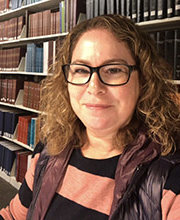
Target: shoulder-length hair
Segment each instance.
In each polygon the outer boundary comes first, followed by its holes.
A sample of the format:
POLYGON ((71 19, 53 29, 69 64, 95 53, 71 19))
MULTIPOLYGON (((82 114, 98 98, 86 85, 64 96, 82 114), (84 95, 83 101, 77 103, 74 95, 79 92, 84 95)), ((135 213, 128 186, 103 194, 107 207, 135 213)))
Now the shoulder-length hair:
POLYGON ((105 29, 113 33, 117 40, 125 42, 129 49, 139 69, 140 93, 135 112, 131 121, 123 130, 118 131, 115 140, 116 147, 123 148, 134 139, 141 124, 145 125, 148 131, 148 135, 152 140, 161 144, 161 151, 164 156, 175 149, 174 137, 179 134, 180 124, 179 111, 180 107, 175 86, 170 80, 172 71, 163 58, 157 53, 155 45, 152 39, 128 18, 118 15, 103 15, 83 22, 78 25, 68 34, 59 50, 54 67, 53 75, 47 78, 42 82, 41 97, 41 109, 43 113, 41 116, 42 125, 41 134, 42 138, 47 144, 50 155, 57 155, 69 144, 81 146, 86 142, 85 128, 83 124, 75 114, 71 107, 67 87, 62 70, 62 65, 70 63, 73 51, 80 37, 86 32, 93 29, 105 29))

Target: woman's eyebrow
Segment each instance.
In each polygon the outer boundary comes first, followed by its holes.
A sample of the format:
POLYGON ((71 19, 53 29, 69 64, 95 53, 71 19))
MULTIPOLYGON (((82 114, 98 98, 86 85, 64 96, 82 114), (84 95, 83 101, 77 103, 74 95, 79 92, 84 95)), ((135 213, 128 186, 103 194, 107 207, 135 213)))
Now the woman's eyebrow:
MULTIPOLYGON (((126 60, 119 58, 118 59, 116 58, 112 59, 108 59, 104 61, 103 61, 101 65, 115 63, 128 64, 126 60)), ((82 59, 77 59, 72 62, 70 63, 73 64, 82 64, 91 65, 91 64, 88 60, 82 59)))

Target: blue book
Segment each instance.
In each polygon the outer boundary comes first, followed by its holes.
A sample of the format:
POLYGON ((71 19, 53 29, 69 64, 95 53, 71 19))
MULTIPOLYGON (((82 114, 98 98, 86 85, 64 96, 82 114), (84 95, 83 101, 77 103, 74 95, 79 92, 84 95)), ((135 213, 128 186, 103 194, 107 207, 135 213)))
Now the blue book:
POLYGON ((11 8, 12 10, 17 9, 19 4, 19 0, 12 0, 11 3, 12 4, 11 8))
POLYGON ((29 44, 27 44, 27 48, 26 61, 26 72, 35 72, 35 66, 36 60, 35 62, 36 57, 35 59, 36 53, 36 45, 33 43, 29 44))
POLYGON ((35 118, 32 118, 31 121, 31 126, 30 139, 30 145, 33 149, 34 148, 34 144, 35 144, 34 140, 35 134, 35 118))
POLYGON ((4 135, 10 138, 13 138, 16 127, 18 123, 18 120, 19 116, 26 114, 26 113, 23 112, 18 110, 17 111, 15 110, 11 111, 11 110, 7 111, 6 110, 4 117, 4 135))
POLYGON ((4 124, 5 112, 7 112, 3 109, 0 109, 0 135, 3 136, 4 130, 4 124))
POLYGON ((3 165, 3 171, 8 175, 10 175, 13 164, 16 157, 16 153, 15 152, 23 148, 21 147, 20 146, 15 144, 8 141, 3 141, 2 143, 1 141, 1 145, 5 146, 4 147, 3 165))
POLYGON ((23 0, 19 0, 18 3, 18 8, 22 7, 23 0))
POLYGON ((32 63, 31 69, 32 67, 31 72, 36 72, 36 46, 33 42, 30 46, 31 48, 31 65, 32 63))
POLYGON ((5 112, 4 125, 4 136, 9 137, 10 137, 11 128, 12 116, 11 112, 5 112))
POLYGON ((31 45, 29 44, 27 44, 26 60, 26 72, 32 72, 31 68, 32 70, 31 66, 32 68, 31 55, 31 45))
POLYGON ((35 67, 35 72, 41 72, 42 74, 43 70, 43 46, 41 45, 36 45, 36 54, 35 61, 35 65, 36 69, 35 67))
POLYGON ((1 143, 0 141, 0 170, 3 170, 3 166, 4 162, 3 164, 4 158, 4 152, 5 148, 4 147, 1 143))

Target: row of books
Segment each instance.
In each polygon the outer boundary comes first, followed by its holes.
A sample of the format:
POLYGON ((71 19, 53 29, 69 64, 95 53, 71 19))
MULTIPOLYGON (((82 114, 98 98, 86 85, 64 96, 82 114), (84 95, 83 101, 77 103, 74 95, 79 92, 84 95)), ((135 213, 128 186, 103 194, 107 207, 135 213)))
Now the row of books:
POLYGON ((40 92, 40 83, 29 81, 23 81, 23 79, 11 79, 4 78, 6 79, 0 79, 0 101, 3 102, 11 104, 15 104, 18 96, 19 91, 21 90, 25 91, 23 93, 23 106, 33 109, 39 110, 40 92))
POLYGON ((3 135, 9 138, 14 139, 15 139, 16 133, 16 129, 18 122, 18 120, 19 116, 26 115, 27 115, 27 113, 22 111, 13 109, 14 110, 9 109, 5 107, 0 107, 0 135, 3 136, 3 135))
POLYGON ((134 22, 140 22, 149 20, 160 19, 169 17, 178 16, 180 15, 180 1, 178 0, 87 0, 86 3, 86 11, 87 17, 88 19, 99 15, 106 14, 120 14, 124 16, 126 16, 134 20, 134 22))
POLYGON ((57 53, 59 43, 56 41, 47 41, 49 42, 45 42, 42 44, 38 44, 30 43, 32 44, 27 44, 27 47, 23 47, 8 49, 0 50, 0 71, 21 71, 32 72, 45 73, 47 74, 49 70, 49 67, 55 62, 55 58, 57 53))
MULTIPOLYGON (((60 11, 58 10, 53 11, 49 10, 47 10, 45 11, 32 14, 29 15, 29 24, 28 33, 28 37, 33 37, 38 36, 55 34, 60 33, 60 11)), ((62 30, 61 31, 62 33, 62 30)))
POLYGON ((43 1, 41 0, 0 0, 0 13, 3 13, 9 10, 13 10, 21 7, 27 5, 32 4, 36 2, 43 1))
POLYGON ((37 83, 29 81, 24 81, 24 89, 23 102, 23 106, 33 109, 39 110, 40 94, 40 83, 37 83))
POLYGON ((27 115, 25 116, 19 116, 18 120, 17 135, 17 140, 33 148, 35 147, 39 140, 40 127, 40 123, 39 118, 38 118, 34 115, 27 115))
POLYGON ((0 109, 0 136, 4 136, 12 139, 16 139, 21 142, 33 148, 37 143, 39 141, 39 137, 40 125, 39 120, 36 115, 33 114, 29 115, 25 112, 20 111, 16 110, 10 110, 6 108, 2 107, 0 109))
POLYGON ((28 72, 33 72, 46 73, 46 75, 49 71, 50 66, 55 62, 55 58, 57 53, 56 41, 48 41, 50 42, 45 42, 42 44, 38 44, 30 43, 32 44, 27 44, 27 51, 25 57, 25 71, 28 72))
POLYGON ((21 182, 22 183, 25 177, 25 174, 30 165, 32 156, 32 152, 26 150, 21 147, 20 146, 9 141, 4 140, 0 140, 0 170, 4 172, 9 176, 12 176, 16 178, 17 182, 21 182))
POLYGON ((17 39, 21 37, 21 32, 22 34, 23 27, 25 23, 25 17, 21 16, 20 17, 12 18, 12 19, 1 22, 0 23, 0 41, 12 40, 17 39))
POLYGON ((0 101, 3 102, 9 103, 11 104, 15 104, 17 97, 18 94, 20 89, 23 89, 23 84, 24 86, 23 80, 19 78, 19 79, 14 78, 10 79, 12 78, 7 79, 7 78, 4 79, 0 78, 0 101))
POLYGON ((172 78, 175 80, 180 80, 180 29, 176 29, 174 30, 160 31, 152 33, 151 34, 152 37, 155 41, 157 45, 157 47, 160 53, 168 62, 173 68, 173 74, 172 78))
POLYGON ((33 44, 27 44, 27 50, 25 58, 26 62, 25 69, 26 72, 41 72, 42 74, 43 70, 43 45, 41 44, 37 44, 31 43, 33 44))
POLYGON ((78 20, 80 12, 81 13, 86 13, 86 4, 85 0, 81 0, 81 4, 78 5, 79 0, 73 1, 75 0, 64 0, 59 3, 59 9, 51 11, 52 10, 48 10, 29 15, 29 22, 28 37, 32 37, 46 35, 61 33, 67 32, 71 30, 74 27, 78 20))
POLYGON ((15 71, 19 69, 19 66, 23 56, 24 57, 25 57, 26 49, 22 47, 18 47, 16 48, 12 48, 8 49, 0 50, 0 70, 15 71))

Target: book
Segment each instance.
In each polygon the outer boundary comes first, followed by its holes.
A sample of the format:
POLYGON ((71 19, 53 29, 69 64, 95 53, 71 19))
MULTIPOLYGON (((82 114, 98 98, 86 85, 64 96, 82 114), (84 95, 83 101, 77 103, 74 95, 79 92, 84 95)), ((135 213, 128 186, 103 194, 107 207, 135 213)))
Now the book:
POLYGON ((137 4, 136 15, 136 19, 137 23, 142 22, 144 19, 144 10, 143 12, 144 8, 143 10, 144 5, 144 1, 142 0, 137 0, 137 4))
POLYGON ((120 14, 123 16, 127 15, 126 14, 125 8, 126 0, 121 0, 120 3, 120 10, 121 8, 120 14))
POLYGON ((22 111, 18 110, 9 110, 5 112, 4 117, 4 135, 7 137, 12 138, 14 137, 14 133, 17 125, 19 116, 26 114, 22 111))
MULTIPOLYGON (((105 13, 105 0, 99 0, 99 14, 102 15, 105 13)), ((86 8, 86 13, 88 13, 88 10, 87 12, 88 8, 88 4, 86 8)), ((88 19, 88 16, 87 17, 88 19)))
POLYGON ((168 63, 173 67, 174 66, 174 62, 175 56, 174 58, 175 53, 174 48, 175 50, 175 31, 173 30, 167 30, 169 31, 165 31, 165 52, 164 56, 168 63))
POLYGON ((150 20, 153 20, 157 18, 157 12, 158 14, 157 7, 157 1, 159 0, 150 0, 149 8, 150 6, 149 10, 150 16, 150 20))
POLYGON ((180 80, 180 29, 176 29, 175 32, 174 47, 174 72, 173 79, 176 80, 180 80))
POLYGON ((132 18, 132 0, 126 0, 126 17, 131 18, 132 18))
POLYGON ((28 115, 24 116, 19 116, 18 124, 17 139, 19 141, 27 145, 28 145, 29 139, 28 141, 29 136, 29 132, 28 134, 30 128, 29 125, 30 127, 31 118, 35 116, 33 115, 28 115))
POLYGON ((150 20, 150 1, 148 0, 144 0, 143 5, 143 21, 147 21, 150 20))
POLYGON ((2 84, 1 89, 1 102, 7 102, 7 95, 8 83, 8 79, 2 79, 1 83, 2 82, 1 86, 2 84))
POLYGON ((60 33, 64 33, 65 31, 65 1, 64 0, 59 3, 60 18, 60 33))
POLYGON ((22 183, 25 177, 25 175, 27 170, 28 164, 28 162, 29 158, 28 160, 29 155, 33 154, 29 151, 18 151, 20 152, 16 152, 17 164, 17 171, 16 178, 17 182, 21 182, 22 183))
POLYGON ((12 90, 10 102, 11 104, 15 104, 16 100, 18 94, 20 89, 23 89, 23 80, 19 78, 20 79, 12 79, 12 89, 11 87, 12 90))
POLYGON ((175 14, 175 1, 173 0, 174 1, 170 0, 167 0, 167 17, 173 17, 175 14))
POLYGON ((5 109, 1 107, 0 110, 0 136, 3 136, 4 132, 4 126, 5 112, 8 110, 5 110, 5 109))
POLYGON ((180 0, 175 0, 175 16, 179 16, 180 14, 180 0))
POLYGON ((159 52, 159 54, 163 57, 164 57, 165 51, 165 32, 163 31, 158 31, 157 34, 157 48, 159 52))
POLYGON ((24 81, 24 91, 23 102, 23 106, 28 107, 28 103, 29 89, 29 81, 24 81))
POLYGON ((35 72, 36 56, 36 45, 33 43, 29 44, 27 44, 27 48, 26 59, 26 72, 35 72))
POLYGON ((10 176, 14 161, 16 157, 16 153, 15 152, 20 150, 23 148, 18 145, 14 143, 7 141, 2 141, 1 144, 2 145, 4 146, 3 164, 3 168, 2 170, 9 176, 10 176))
POLYGON ((36 56, 31 58, 33 59, 31 60, 35 60, 35 67, 34 72, 38 72, 42 73, 43 71, 43 45, 41 44, 37 44, 35 48, 35 54, 33 53, 32 55, 36 56))

